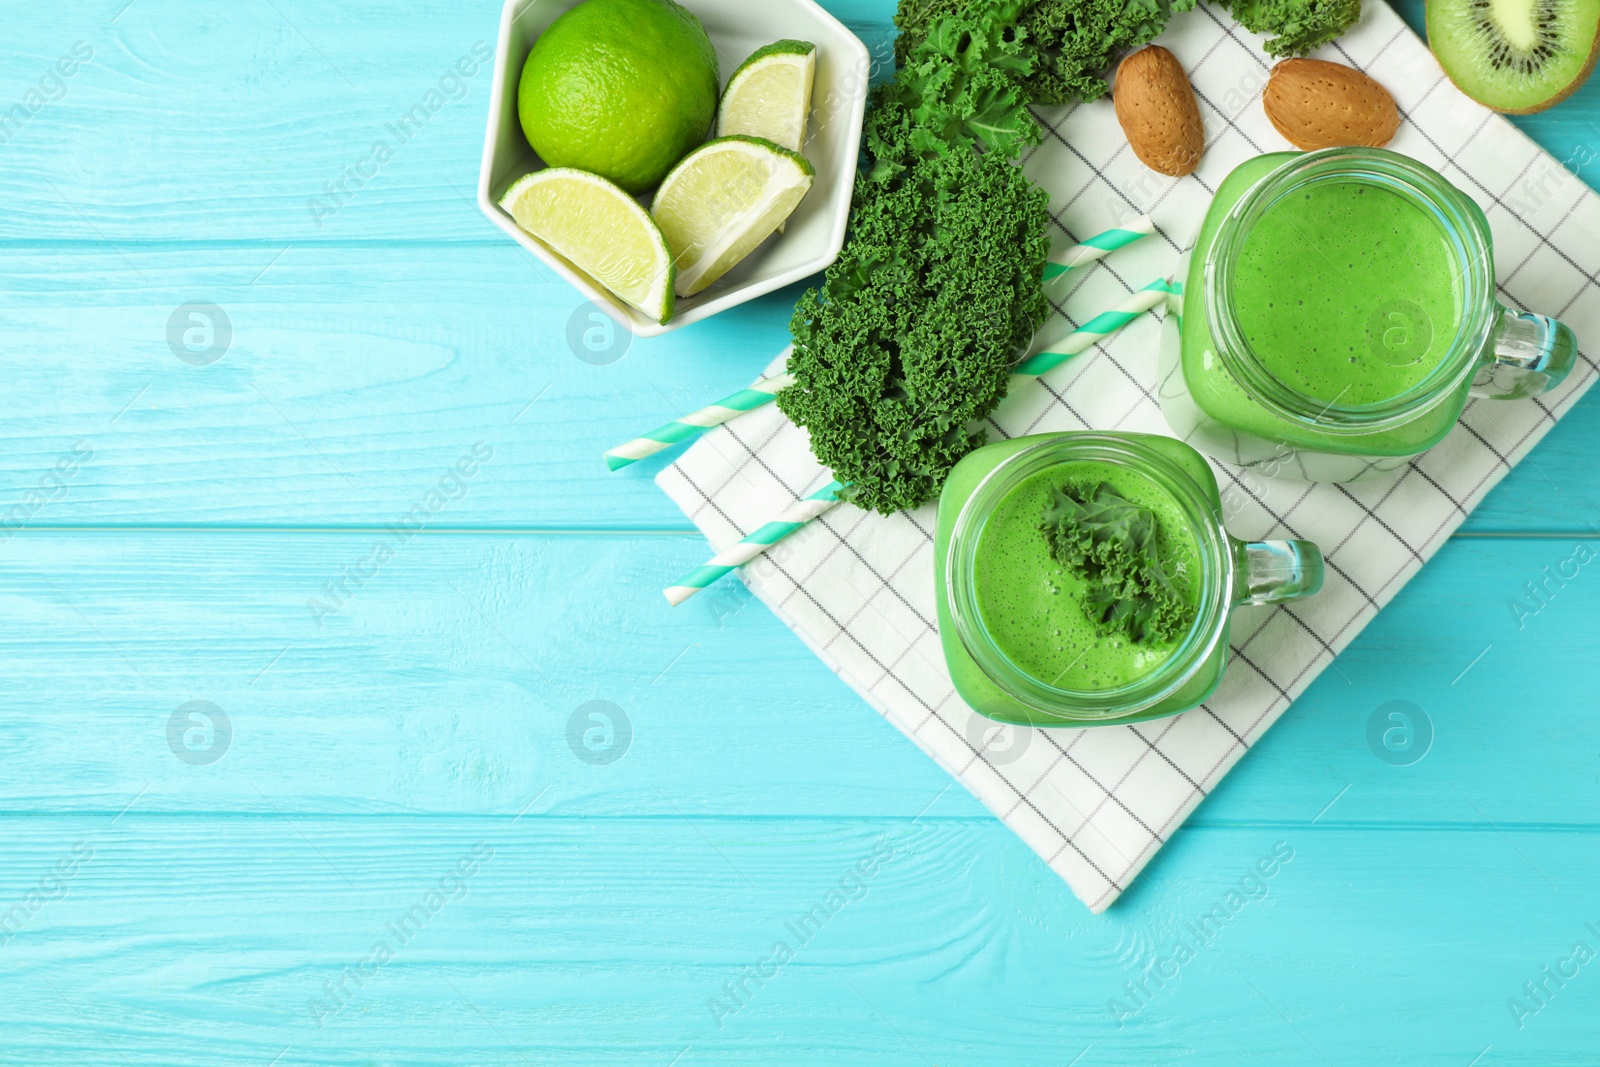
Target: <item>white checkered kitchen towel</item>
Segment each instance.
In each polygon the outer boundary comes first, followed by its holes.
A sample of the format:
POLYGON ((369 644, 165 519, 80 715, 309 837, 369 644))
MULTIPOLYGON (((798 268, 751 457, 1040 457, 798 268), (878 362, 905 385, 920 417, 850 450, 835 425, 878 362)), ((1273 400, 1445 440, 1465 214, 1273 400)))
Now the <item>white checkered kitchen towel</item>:
MULTIPOLYGON (((1597 368, 1587 351, 1564 388, 1532 400, 1474 402, 1447 441, 1393 476, 1351 486, 1268 480, 1218 466, 1234 534, 1247 539, 1304 538, 1322 546, 1329 565, 1325 591, 1309 601, 1236 613, 1230 670, 1210 703, 1180 716, 1134 726, 1073 730, 1000 730, 962 704, 949 682, 936 629, 931 506, 889 517, 838 507, 744 573, 745 582, 836 672, 1019 834, 1095 913, 1108 907, 1212 788, 1594 380, 1597 368)), ((1167 275, 1220 180, 1245 158, 1290 147, 1270 126, 1259 102, 1270 61, 1255 38, 1204 6, 1174 19, 1161 41, 1191 74, 1206 122, 1207 150, 1197 174, 1177 180, 1156 176, 1133 158, 1108 100, 1038 113, 1048 133, 1025 167, 1050 193, 1058 250, 1141 211, 1152 213, 1161 232, 1050 288, 1057 313, 1039 335, 1049 343, 1153 278, 1167 275)), ((1559 317, 1589 346, 1600 332, 1600 197, 1504 120, 1468 100, 1445 78, 1427 48, 1381 0, 1369 0, 1361 23, 1320 57, 1366 69, 1394 94, 1405 120, 1391 147, 1429 164, 1474 198, 1489 216, 1503 302, 1559 317)), ((660 485, 720 550, 826 481, 801 432, 769 405, 709 434, 657 478, 660 485)), ((1159 323, 1150 315, 1039 381, 1018 382, 992 420, 991 439, 1044 431, 1090 428, 1169 433, 1154 401, 1159 323)))

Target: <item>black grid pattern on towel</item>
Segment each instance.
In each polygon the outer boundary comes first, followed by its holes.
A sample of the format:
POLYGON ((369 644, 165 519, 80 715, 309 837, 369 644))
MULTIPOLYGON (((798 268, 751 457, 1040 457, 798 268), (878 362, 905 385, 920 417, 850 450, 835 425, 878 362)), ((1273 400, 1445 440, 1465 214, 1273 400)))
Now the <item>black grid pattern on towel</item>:
MULTIPOLYGON (((942 663, 933 602, 932 507, 884 518, 841 506, 747 569, 748 584, 835 670, 1013 828, 1097 912, 1111 904, 1203 797, 1593 381, 1597 367, 1587 352, 1572 380, 1553 395, 1513 404, 1474 401, 1445 443, 1386 478, 1343 486, 1272 480, 1216 463, 1233 533, 1246 539, 1305 538, 1322 544, 1330 572, 1323 596, 1293 605, 1237 612, 1230 642, 1234 664, 1214 698, 1191 713, 1137 726, 1081 730, 1020 730, 1001 735, 957 699, 942 663)), ((1135 162, 1105 103, 1037 113, 1047 133, 1024 166, 1048 190, 1060 248, 1133 214, 1149 212, 1162 224, 1157 236, 1051 285, 1055 318, 1040 332, 1041 347, 1169 269, 1191 235, 1174 230, 1197 220, 1219 179, 1247 157, 1286 148, 1259 111, 1268 62, 1257 41, 1203 6, 1200 14, 1177 20, 1162 40, 1190 70, 1209 132, 1205 163, 1190 179, 1158 179, 1135 162)), ((1397 97, 1404 123, 1393 146, 1435 167, 1485 207, 1495 234, 1500 292, 1507 303, 1600 323, 1600 200, 1511 126, 1460 97, 1389 7, 1375 2, 1359 27, 1325 55, 1370 71, 1397 97), (1524 194, 1532 173, 1539 178, 1532 207, 1524 194)), ((769 406, 709 434, 660 477, 661 484, 720 548, 737 539, 826 478, 807 451, 805 436, 769 406)), ((990 421, 993 438, 1078 427, 1167 433, 1155 402, 1155 320, 1147 317, 1038 382, 1016 388, 990 421)))

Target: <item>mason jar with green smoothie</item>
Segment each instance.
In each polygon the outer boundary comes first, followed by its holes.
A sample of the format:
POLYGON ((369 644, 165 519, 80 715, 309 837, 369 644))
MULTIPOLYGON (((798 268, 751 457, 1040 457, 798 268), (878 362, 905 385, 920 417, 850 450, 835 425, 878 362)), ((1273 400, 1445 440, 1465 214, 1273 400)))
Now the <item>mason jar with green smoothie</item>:
POLYGON ((1220 183, 1167 311, 1161 354, 1159 400, 1164 416, 1178 436, 1218 459, 1320 481, 1343 481, 1397 467, 1440 442, 1455 424, 1470 397, 1510 400, 1545 392, 1563 381, 1578 354, 1572 331, 1552 318, 1503 308, 1497 301, 1491 236, 1485 215, 1472 200, 1431 169, 1402 154, 1375 148, 1337 148, 1308 153, 1271 153, 1246 161, 1220 183))
POLYGON ((1226 532, 1216 476, 1198 451, 1170 437, 1128 433, 1075 432, 1024 437, 985 446, 965 457, 951 472, 940 497, 935 532, 936 583, 940 636, 954 686, 966 704, 994 720, 1042 726, 1083 726, 1135 722, 1185 711, 1206 700, 1221 680, 1227 660, 1231 612, 1236 606, 1271 603, 1313 595, 1322 587, 1323 560, 1316 546, 1304 541, 1242 542, 1226 532))

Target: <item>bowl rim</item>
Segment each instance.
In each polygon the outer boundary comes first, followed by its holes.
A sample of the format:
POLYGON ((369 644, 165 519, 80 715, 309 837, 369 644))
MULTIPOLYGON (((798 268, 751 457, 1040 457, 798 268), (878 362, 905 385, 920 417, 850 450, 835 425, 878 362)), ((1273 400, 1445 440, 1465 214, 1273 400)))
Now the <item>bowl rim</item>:
MULTIPOLYGON (((638 337, 660 336, 718 314, 828 268, 843 249, 854 184, 853 180, 841 181, 828 218, 833 236, 820 254, 775 276, 733 288, 674 316, 665 324, 657 323, 592 282, 570 262, 525 231, 498 205, 491 184, 495 161, 500 147, 499 130, 504 109, 509 106, 506 73, 513 22, 523 10, 540 0, 504 0, 495 51, 494 72, 477 187, 477 206, 490 222, 559 275, 607 315, 638 337)), ((852 62, 863 75, 838 111, 846 121, 848 177, 857 167, 869 85, 871 53, 857 35, 815 0, 785 0, 833 27, 848 44, 853 55, 846 57, 846 70, 852 62)))

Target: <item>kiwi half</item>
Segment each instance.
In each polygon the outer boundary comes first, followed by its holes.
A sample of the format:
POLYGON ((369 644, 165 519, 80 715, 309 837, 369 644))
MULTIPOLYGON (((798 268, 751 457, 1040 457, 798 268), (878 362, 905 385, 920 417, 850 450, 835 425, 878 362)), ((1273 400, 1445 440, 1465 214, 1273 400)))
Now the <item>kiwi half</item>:
POLYGON ((1562 100, 1580 86, 1593 70, 1600 44, 1600 0, 1426 0, 1426 26, 1429 44, 1448 77, 1468 96, 1497 111, 1515 113, 1537 112, 1562 100))

